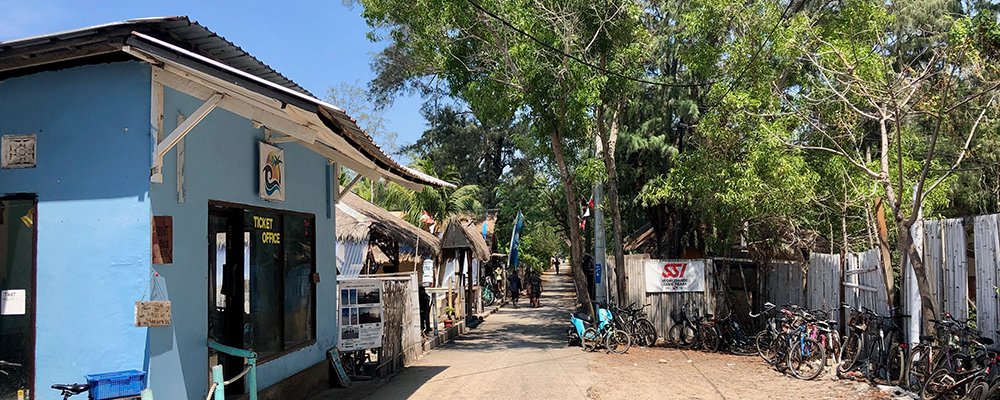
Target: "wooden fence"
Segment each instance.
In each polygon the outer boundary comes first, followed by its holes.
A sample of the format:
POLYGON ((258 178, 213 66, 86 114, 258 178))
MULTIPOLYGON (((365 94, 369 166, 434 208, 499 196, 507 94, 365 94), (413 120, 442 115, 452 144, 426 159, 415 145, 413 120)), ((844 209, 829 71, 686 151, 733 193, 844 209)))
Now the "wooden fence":
POLYGON ((383 308, 383 327, 382 346, 376 350, 377 360, 376 376, 384 377, 394 374, 417 359, 421 352, 421 339, 419 321, 419 310, 418 289, 419 281, 415 272, 367 276, 363 279, 377 279, 382 282, 383 308))
MULTIPOLYGON (((644 274, 644 262, 651 258, 646 253, 637 255, 626 255, 625 260, 625 271, 627 278, 627 292, 625 296, 621 296, 615 293, 614 285, 609 285, 611 297, 619 299, 621 304, 626 305, 633 302, 640 306, 649 303, 651 307, 646 309, 647 316, 656 328, 660 337, 664 336, 673 323, 670 319, 670 312, 688 306, 692 310, 699 310, 699 312, 719 312, 718 308, 721 304, 718 300, 720 281, 716 266, 711 260, 706 260, 705 269, 706 283, 705 292, 650 293, 646 293, 644 274)), ((614 267, 609 267, 609 282, 614 282, 614 267)))
MULTIPOLYGON (((935 303, 937 311, 951 313, 955 318, 962 319, 971 318, 969 303, 974 299, 976 324, 984 335, 1000 343, 1000 335, 996 331, 1000 326, 1000 302, 997 291, 1000 269, 1000 213, 972 218, 917 221, 912 231, 916 245, 922 255, 930 287, 931 298, 935 303), (972 223, 972 247, 968 241, 967 226, 972 223), (970 289, 970 282, 975 284, 975 294, 970 289), (975 271, 970 270, 970 264, 974 265, 975 271)), ((902 279, 902 296, 905 313, 918 317, 920 310, 920 300, 912 269, 908 264, 902 279)), ((926 327, 921 327, 919 318, 911 318, 908 328, 909 338, 918 337, 919 333, 926 331, 926 327)))
MULTIPOLYGON (((778 305, 798 305, 809 308, 834 309, 844 302, 855 307, 865 307, 884 314, 888 312, 888 298, 878 250, 874 249, 865 252, 842 255, 813 253, 808 264, 779 261, 762 268, 753 264, 748 260, 706 259, 706 286, 703 292, 646 293, 644 262, 650 259, 649 255, 627 255, 625 261, 625 271, 627 278, 627 294, 618 297, 612 284, 609 289, 612 298, 621 298, 620 304, 652 304, 646 313, 662 337, 673 324, 669 313, 687 306, 702 313, 712 313, 719 316, 732 315, 745 323, 749 323, 747 314, 751 310, 759 310, 765 301, 778 305)), ((609 282, 614 282, 614 267, 609 267, 609 282)))

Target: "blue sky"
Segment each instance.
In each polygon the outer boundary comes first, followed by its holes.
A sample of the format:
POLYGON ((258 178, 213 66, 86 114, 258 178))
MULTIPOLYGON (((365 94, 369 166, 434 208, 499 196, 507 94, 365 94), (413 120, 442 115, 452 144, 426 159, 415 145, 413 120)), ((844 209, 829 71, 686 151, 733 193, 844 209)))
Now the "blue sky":
MULTIPOLYGON (((347 82, 365 86, 373 76, 370 66, 371 57, 383 48, 385 44, 369 42, 366 35, 370 30, 360 16, 361 6, 346 7, 341 0, 230 1, 190 0, 156 1, 120 0, 0 0, 0 41, 78 28, 138 17, 186 15, 236 44, 321 98, 326 96, 328 88, 347 82)), ((425 128, 425 121, 419 112, 421 99, 413 97, 405 97, 396 100, 385 114, 388 130, 398 133, 397 144, 401 146, 416 141, 425 128)))

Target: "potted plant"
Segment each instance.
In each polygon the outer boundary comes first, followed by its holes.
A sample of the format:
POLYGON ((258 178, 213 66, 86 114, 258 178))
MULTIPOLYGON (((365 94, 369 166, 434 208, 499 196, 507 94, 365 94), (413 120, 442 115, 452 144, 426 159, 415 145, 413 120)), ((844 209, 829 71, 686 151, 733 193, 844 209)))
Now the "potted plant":
POLYGON ((456 309, 450 305, 445 307, 446 318, 443 322, 446 329, 452 327, 454 322, 456 309))

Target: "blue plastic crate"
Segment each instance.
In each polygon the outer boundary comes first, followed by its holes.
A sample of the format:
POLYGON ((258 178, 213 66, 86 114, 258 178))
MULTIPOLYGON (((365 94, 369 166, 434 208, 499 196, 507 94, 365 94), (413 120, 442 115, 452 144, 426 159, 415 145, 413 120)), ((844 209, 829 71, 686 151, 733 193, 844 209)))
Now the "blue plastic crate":
POLYGON ((90 398, 94 400, 103 400, 114 399, 123 397, 138 396, 145 387, 145 383, 144 378, 146 374, 144 371, 129 370, 127 371, 122 371, 89 375, 85 375, 86 380, 90 385, 90 398))

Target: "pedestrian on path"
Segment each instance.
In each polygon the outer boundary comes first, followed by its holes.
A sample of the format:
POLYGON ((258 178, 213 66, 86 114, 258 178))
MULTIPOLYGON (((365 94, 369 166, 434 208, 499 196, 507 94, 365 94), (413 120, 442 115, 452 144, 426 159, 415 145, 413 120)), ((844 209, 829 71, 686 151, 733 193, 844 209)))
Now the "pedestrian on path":
POLYGON ((422 333, 428 333, 431 331, 430 314, 430 297, 422 284, 419 288, 419 294, 418 294, 421 329, 422 333))
POLYGON ((553 263, 554 265, 555 272, 558 276, 559 272, 560 266, 560 261, 558 257, 555 257, 553 263))
POLYGON ((521 280, 516 271, 508 275, 507 284, 508 292, 511 298, 514 308, 517 308, 522 284, 521 280))
POLYGON ((540 307, 540 297, 542 289, 542 283, 540 275, 537 271, 533 271, 530 276, 528 284, 529 284, 530 295, 529 296, 532 307, 540 307))

